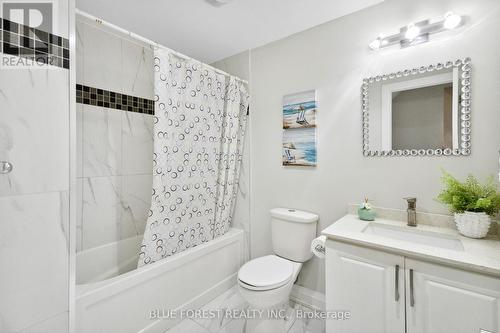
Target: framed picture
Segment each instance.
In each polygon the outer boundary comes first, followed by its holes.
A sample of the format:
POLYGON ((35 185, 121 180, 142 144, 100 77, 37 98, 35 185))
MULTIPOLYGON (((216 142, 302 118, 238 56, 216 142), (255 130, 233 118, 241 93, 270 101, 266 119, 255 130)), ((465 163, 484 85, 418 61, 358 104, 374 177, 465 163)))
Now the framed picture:
POLYGON ((283 139, 282 160, 284 166, 316 166, 317 162, 316 145, 316 121, 317 103, 315 90, 312 90, 284 96, 283 101, 283 139))

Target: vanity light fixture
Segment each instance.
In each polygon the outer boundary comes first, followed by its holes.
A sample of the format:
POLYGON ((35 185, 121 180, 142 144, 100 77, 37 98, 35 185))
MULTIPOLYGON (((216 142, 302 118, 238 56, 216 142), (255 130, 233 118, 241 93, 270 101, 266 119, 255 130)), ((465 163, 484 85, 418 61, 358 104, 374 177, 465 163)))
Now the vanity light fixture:
POLYGON ((369 46, 372 50, 376 50, 380 49, 382 43, 381 42, 381 38, 379 37, 373 41, 369 44, 369 46))
POLYGON ((369 47, 374 50, 378 50, 379 49, 387 44, 387 40, 386 40, 384 35, 379 35, 376 39, 369 44, 369 47))
POLYGON ((462 17, 452 12, 449 12, 445 14, 445 19, 443 24, 446 29, 450 30, 454 29, 459 26, 462 21, 462 17))
POLYGON ((380 49, 381 45, 381 40, 382 39, 378 38, 376 39, 369 44, 369 46, 372 50, 376 50, 380 49))
POLYGON ((407 26, 400 28, 400 32, 389 36, 379 36, 369 44, 370 49, 374 50, 378 50, 384 47, 391 46, 397 44, 402 48, 423 43, 428 41, 430 35, 444 31, 452 30, 460 26, 464 23, 463 17, 452 12, 447 12, 444 16, 444 18, 433 23, 429 20, 425 20, 407 25, 407 26))
POLYGON ((412 23, 413 24, 409 24, 406 30, 405 34, 405 38, 411 41, 413 40, 420 35, 420 28, 412 23))

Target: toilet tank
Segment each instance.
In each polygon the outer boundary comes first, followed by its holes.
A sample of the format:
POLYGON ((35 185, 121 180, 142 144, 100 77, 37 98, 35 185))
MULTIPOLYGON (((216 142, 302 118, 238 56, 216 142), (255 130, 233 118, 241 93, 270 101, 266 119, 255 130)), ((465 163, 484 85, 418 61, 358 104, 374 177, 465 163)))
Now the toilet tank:
POLYGON ((311 258, 312 254, 310 248, 311 242, 316 236, 316 228, 318 219, 318 215, 308 212, 285 208, 275 208, 271 210, 271 226, 273 250, 275 254, 286 259, 298 262, 305 262, 311 258))

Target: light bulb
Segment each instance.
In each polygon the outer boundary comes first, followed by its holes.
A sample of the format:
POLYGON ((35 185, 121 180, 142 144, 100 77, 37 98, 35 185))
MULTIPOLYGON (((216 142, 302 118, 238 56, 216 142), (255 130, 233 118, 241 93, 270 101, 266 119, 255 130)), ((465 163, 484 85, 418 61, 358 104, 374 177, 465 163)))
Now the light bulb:
POLYGON ((380 49, 381 44, 381 40, 382 39, 378 38, 376 39, 369 44, 369 46, 372 50, 376 50, 380 49))
POLYGON ((447 29, 449 29, 450 30, 455 28, 460 25, 461 21, 462 21, 462 17, 452 12, 449 12, 445 14, 445 18, 443 26, 447 29))
POLYGON ((369 46, 372 50, 378 50, 383 46, 387 45, 387 40, 385 39, 385 35, 381 34, 377 37, 377 38, 370 43, 369 46))
POLYGON ((409 25, 408 26, 405 34, 405 38, 409 40, 413 40, 414 39, 420 35, 420 28, 414 25, 415 24, 411 24, 409 25))

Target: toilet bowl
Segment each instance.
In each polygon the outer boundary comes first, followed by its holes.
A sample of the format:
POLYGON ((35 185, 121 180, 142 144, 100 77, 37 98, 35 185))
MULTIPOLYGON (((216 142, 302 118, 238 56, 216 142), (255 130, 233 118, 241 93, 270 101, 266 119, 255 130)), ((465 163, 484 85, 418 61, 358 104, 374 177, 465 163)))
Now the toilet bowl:
MULTIPOLYGON (((274 254, 253 259, 242 266, 238 273, 238 289, 243 298, 247 301, 252 308, 262 310, 267 309, 268 315, 273 310, 289 302, 290 293, 304 262, 308 261, 312 256, 309 245, 316 236, 316 227, 318 216, 312 213, 284 208, 276 208, 271 210, 271 231, 274 254)), ((255 318, 248 323, 247 332, 285 332, 284 318, 267 318, 255 318)))
POLYGON ((254 308, 263 309, 275 307, 288 301, 293 285, 302 267, 302 263, 293 262, 275 255, 270 255, 261 257, 248 262, 239 269, 238 276, 238 289, 243 298, 254 308))

